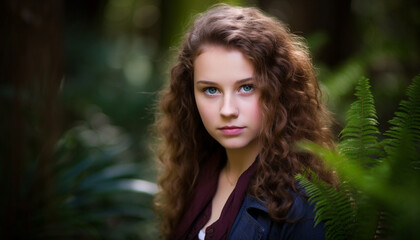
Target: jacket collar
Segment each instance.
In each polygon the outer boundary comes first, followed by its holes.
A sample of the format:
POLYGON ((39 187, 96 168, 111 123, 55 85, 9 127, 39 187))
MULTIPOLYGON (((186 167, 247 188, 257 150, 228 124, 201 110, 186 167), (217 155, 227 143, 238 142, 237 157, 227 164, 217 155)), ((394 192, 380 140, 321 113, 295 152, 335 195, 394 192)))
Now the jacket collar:
POLYGON ((243 203, 246 207, 246 209, 254 208, 265 212, 268 213, 268 209, 262 201, 248 194, 245 196, 244 203, 243 203))

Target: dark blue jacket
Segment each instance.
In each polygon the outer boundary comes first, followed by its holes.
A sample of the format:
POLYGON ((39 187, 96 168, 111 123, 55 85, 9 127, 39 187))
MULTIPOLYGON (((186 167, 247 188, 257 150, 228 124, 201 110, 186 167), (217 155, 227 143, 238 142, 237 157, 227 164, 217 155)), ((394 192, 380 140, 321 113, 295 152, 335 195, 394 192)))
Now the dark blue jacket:
POLYGON ((293 222, 286 222, 282 223, 274 222, 269 216, 267 207, 260 201, 248 195, 247 194, 232 227, 228 239, 235 240, 269 240, 273 239, 284 240, 308 240, 321 240, 325 239, 325 232, 322 222, 315 227, 314 226, 314 217, 315 215, 313 205, 311 205, 304 199, 293 192, 294 200, 292 207, 289 209, 288 219, 297 221, 293 222))

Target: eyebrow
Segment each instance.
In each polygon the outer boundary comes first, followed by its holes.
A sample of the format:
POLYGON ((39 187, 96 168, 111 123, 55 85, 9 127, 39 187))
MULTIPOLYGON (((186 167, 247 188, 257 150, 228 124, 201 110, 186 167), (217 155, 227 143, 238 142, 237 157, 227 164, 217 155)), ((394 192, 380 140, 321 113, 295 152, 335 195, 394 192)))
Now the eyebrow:
MULTIPOLYGON (((199 84, 203 84, 210 85, 217 84, 215 82, 203 80, 199 80, 195 83, 199 84)), ((239 84, 251 81, 252 80, 254 79, 251 77, 243 79, 242 79, 235 82, 235 84, 239 84)))

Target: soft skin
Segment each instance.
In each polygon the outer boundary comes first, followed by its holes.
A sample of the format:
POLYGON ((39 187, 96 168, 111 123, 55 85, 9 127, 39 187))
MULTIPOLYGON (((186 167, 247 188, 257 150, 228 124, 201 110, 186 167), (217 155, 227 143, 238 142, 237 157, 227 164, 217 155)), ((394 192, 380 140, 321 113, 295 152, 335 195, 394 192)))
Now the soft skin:
POLYGON ((260 91, 255 87, 254 72, 254 68, 252 64, 240 51, 219 46, 210 45, 203 47, 203 52, 194 60, 194 93, 197 106, 204 125, 209 134, 224 147, 227 151, 232 150, 250 151, 253 153, 260 150, 258 139, 262 126, 262 116, 259 103, 260 91))

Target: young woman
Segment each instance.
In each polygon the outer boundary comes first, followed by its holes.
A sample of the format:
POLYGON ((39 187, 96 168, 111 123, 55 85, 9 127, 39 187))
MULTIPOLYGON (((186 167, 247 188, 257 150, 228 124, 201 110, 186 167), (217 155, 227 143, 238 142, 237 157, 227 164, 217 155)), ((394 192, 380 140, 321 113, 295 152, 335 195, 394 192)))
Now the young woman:
POLYGON ((162 95, 156 126, 161 135, 159 158, 162 167, 159 180, 160 191, 156 198, 156 209, 161 222, 162 237, 166 239, 323 239, 325 234, 322 223, 314 227, 314 207, 307 202, 304 189, 300 188, 294 176, 309 169, 326 182, 334 185, 334 175, 325 169, 321 161, 309 153, 302 152, 295 148, 296 141, 310 141, 326 146, 333 146, 332 136, 329 128, 330 116, 320 100, 320 91, 307 48, 298 37, 290 33, 283 24, 256 9, 217 5, 196 18, 181 47, 176 64, 172 68, 169 88, 162 95))

